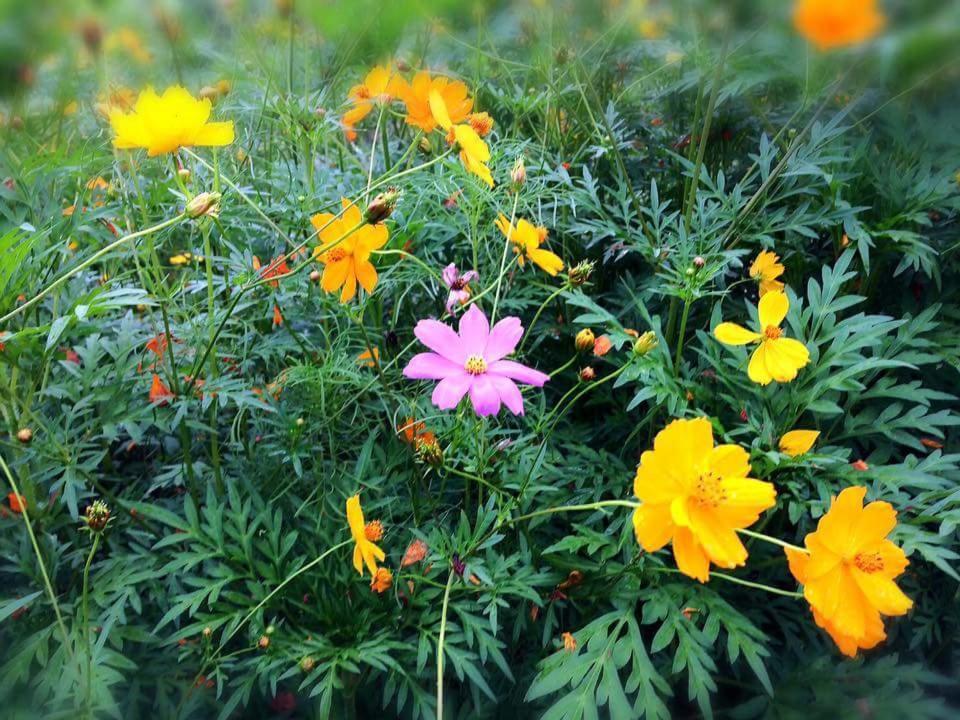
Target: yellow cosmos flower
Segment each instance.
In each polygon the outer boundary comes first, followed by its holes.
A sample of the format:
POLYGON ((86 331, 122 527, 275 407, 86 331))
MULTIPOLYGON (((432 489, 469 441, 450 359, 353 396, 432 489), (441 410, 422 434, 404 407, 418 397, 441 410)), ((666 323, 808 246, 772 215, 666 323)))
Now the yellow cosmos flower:
POLYGON ((809 361, 809 351, 802 343, 794 339, 782 337, 781 324, 789 309, 789 300, 784 292, 774 291, 763 295, 758 304, 759 332, 753 332, 734 323, 726 322, 719 324, 714 330, 714 336, 722 343, 732 345, 759 343, 751 358, 748 368, 748 375, 752 381, 765 386, 774 380, 778 382, 790 382, 809 361))
POLYGON ((376 270, 370 261, 372 252, 384 246, 389 238, 389 232, 385 224, 368 225, 364 223, 361 210, 346 198, 342 198, 343 213, 338 217, 330 213, 323 213, 312 216, 311 221, 322 243, 314 249, 314 255, 325 267, 321 280, 321 288, 328 293, 342 288, 340 299, 341 303, 347 303, 355 296, 358 283, 370 294, 379 280, 376 270))
POLYGON ((429 71, 421 71, 416 74, 411 82, 400 85, 398 93, 407 108, 406 122, 428 133, 432 132, 441 124, 434 115, 430 101, 431 92, 437 92, 443 100, 451 125, 465 121, 472 110, 473 103, 465 84, 460 81, 453 81, 443 76, 431 78, 429 71))
POLYGON ((552 276, 556 276, 564 267, 562 259, 555 254, 540 247, 547 237, 547 229, 542 227, 536 227, 525 219, 519 219, 515 227, 502 213, 495 222, 500 231, 514 244, 514 252, 519 255, 519 263, 522 267, 527 259, 552 276))
POLYGON ((151 157, 161 154, 173 152, 181 147, 200 146, 223 146, 234 142, 234 126, 232 121, 222 122, 208 122, 212 106, 208 99, 196 100, 184 87, 172 86, 159 95, 149 86, 139 95, 132 114, 115 108, 109 110, 109 120, 115 133, 114 146, 121 149, 145 148, 151 157))
POLYGON ((862 43, 875 36, 882 28, 885 22, 884 15, 878 10, 876 0, 797 0, 794 6, 793 23, 798 32, 820 50, 825 50, 862 43))
POLYGON ((353 107, 344 114, 342 120, 348 139, 352 141, 356 139, 355 126, 370 113, 376 104, 387 105, 396 97, 403 88, 403 80, 399 75, 395 74, 391 66, 378 65, 369 72, 361 83, 352 87, 347 96, 353 107))
POLYGON ((784 434, 779 441, 779 448, 781 452, 791 457, 796 457, 807 453, 813 446, 820 433, 819 431, 807 430, 793 430, 784 434))
POLYGON ((481 178, 491 189, 494 184, 491 173, 486 164, 490 159, 489 148, 474 128, 467 124, 454 125, 443 96, 434 88, 430 93, 429 102, 432 114, 440 126, 448 132, 448 141, 455 142, 460 148, 460 158, 467 170, 481 178))
POLYGON ((762 512, 775 504, 776 492, 772 484, 747 477, 750 472, 749 456, 742 447, 727 444, 715 446, 710 422, 705 417, 688 420, 675 420, 658 433, 654 441, 654 450, 643 452, 634 481, 634 493, 643 504, 634 512, 633 521, 636 539, 646 552, 654 552, 672 542, 674 558, 681 572, 702 582, 708 581, 710 563, 725 569, 744 565, 748 555, 736 532, 753 524, 762 512))
POLYGON ((376 577, 378 568, 376 562, 385 560, 385 553, 375 544, 366 538, 364 517, 360 503, 359 494, 349 497, 346 503, 347 518, 352 537, 355 543, 353 558, 353 566, 362 577, 364 565, 368 568, 372 576, 376 577))
POLYGON ((759 291, 761 297, 769 292, 782 292, 785 284, 777 279, 784 273, 785 268, 779 261, 779 257, 771 251, 761 251, 749 268, 749 276, 760 283, 759 291))
POLYGON ((903 616, 914 604, 899 588, 894 581, 906 568, 908 561, 902 549, 886 538, 896 525, 896 511, 887 502, 873 502, 863 507, 866 489, 862 487, 851 487, 842 491, 819 522, 817 530, 805 537, 806 552, 786 548, 791 573, 803 587, 804 596, 811 606, 817 624, 827 631, 843 654, 854 657, 859 649, 870 649, 886 638, 882 616, 903 616))

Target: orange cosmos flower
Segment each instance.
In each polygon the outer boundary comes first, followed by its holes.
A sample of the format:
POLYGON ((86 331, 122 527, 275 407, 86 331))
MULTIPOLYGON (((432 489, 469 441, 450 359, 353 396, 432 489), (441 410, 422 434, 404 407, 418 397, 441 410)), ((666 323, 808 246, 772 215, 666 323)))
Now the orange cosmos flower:
POLYGON ((387 591, 392 587, 393 581, 393 573, 387 568, 383 567, 379 567, 374 574, 370 586, 372 591, 381 594, 387 591))
POLYGON ((834 500, 829 510, 819 521, 817 530, 805 537, 806 552, 786 548, 791 573, 804 588, 804 596, 811 606, 816 623, 828 632, 843 654, 854 657, 859 649, 871 649, 886 638, 882 616, 903 616, 914 604, 895 584, 894 579, 903 573, 908 564, 904 551, 886 538, 896 525, 896 510, 887 502, 873 502, 863 506, 867 488, 851 487, 842 491, 834 500))
POLYGON ((470 124, 455 124, 444 96, 436 89, 431 89, 429 97, 429 105, 434 118, 439 125, 448 132, 447 141, 452 144, 456 143, 460 149, 460 157, 461 161, 468 171, 480 177, 491 189, 494 184, 491 173, 486 164, 490 159, 490 152, 488 147, 476 130, 470 124))
MULTIPOLYGON (((288 274, 290 270, 287 264, 287 260, 286 255, 280 255, 273 259, 268 266, 261 271, 261 261, 257 256, 253 256, 252 266, 255 271, 258 271, 261 278, 266 279, 276 278, 283 275, 288 274)), ((269 285, 274 288, 279 288, 279 280, 270 280, 269 285)))
POLYGON ((348 94, 348 99, 353 107, 344 114, 342 120, 347 138, 352 142, 356 139, 355 126, 371 112, 375 104, 388 105, 400 92, 404 86, 402 78, 394 72, 391 66, 377 65, 367 74, 363 82, 352 87, 348 94))
POLYGON ((164 383, 158 374, 154 373, 152 377, 152 382, 149 394, 149 400, 151 404, 165 405, 168 401, 168 399, 174 397, 168 386, 164 383))
POLYGON ((354 495, 347 500, 346 509, 348 524, 355 546, 353 557, 353 565, 359 574, 363 575, 364 564, 374 577, 377 572, 377 561, 383 561, 386 553, 366 537, 364 517, 360 503, 359 495, 354 495))
POLYGON ((748 452, 736 445, 715 445, 710 420, 702 418, 673 421, 656 436, 653 449, 642 454, 634 482, 634 493, 643 504, 634 512, 633 521, 636 538, 645 551, 654 552, 672 542, 674 555, 679 571, 702 582, 708 581, 710 563, 727 569, 746 564, 747 552, 736 532, 753 524, 762 512, 775 504, 776 492, 772 484, 747 477, 751 471, 748 452))
POLYGON ((346 198, 342 198, 343 211, 338 218, 330 213, 322 213, 312 216, 311 221, 322 243, 314 249, 314 255, 325 267, 321 280, 321 288, 328 293, 342 288, 340 299, 341 303, 349 302, 355 295, 358 284, 371 294, 378 280, 377 271, 369 260, 373 251, 382 248, 389 238, 389 232, 384 222, 373 225, 364 224, 362 211, 346 198))
POLYGON ((431 78, 430 73, 424 70, 417 73, 410 83, 403 83, 399 89, 399 95, 406 107, 407 112, 406 119, 407 123, 422 130, 426 133, 431 133, 441 124, 435 116, 430 103, 431 92, 437 92, 442 99, 452 125, 466 120, 473 107, 473 103, 466 85, 460 81, 454 81, 442 76, 431 78))
POLYGON ((793 22, 797 32, 821 50, 826 50, 858 44, 870 39, 880 32, 885 22, 885 18, 878 8, 876 0, 797 0, 793 12, 793 22))
POLYGON ((607 335, 601 335, 594 340, 593 351, 596 356, 602 357, 608 353, 612 348, 612 343, 610 339, 607 335))
POLYGON ((368 348, 357 356, 357 360, 358 364, 371 368, 375 368, 379 360, 379 349, 375 346, 372 350, 368 348))
POLYGON ((514 246, 514 251, 518 256, 519 265, 523 267, 527 259, 552 276, 556 276, 564 267, 562 259, 554 253, 541 247, 548 237, 548 233, 546 227, 538 227, 523 218, 518 220, 516 226, 511 225, 510 221, 501 213, 495 223, 502 233, 514 246))
POLYGON ((401 567, 407 567, 423 560, 426 556, 428 552, 428 547, 421 539, 416 539, 410 543, 405 552, 401 562, 401 567))
POLYGON ((10 491, 7 496, 8 503, 11 511, 18 514, 22 513, 27 508, 27 502, 25 497, 10 491))

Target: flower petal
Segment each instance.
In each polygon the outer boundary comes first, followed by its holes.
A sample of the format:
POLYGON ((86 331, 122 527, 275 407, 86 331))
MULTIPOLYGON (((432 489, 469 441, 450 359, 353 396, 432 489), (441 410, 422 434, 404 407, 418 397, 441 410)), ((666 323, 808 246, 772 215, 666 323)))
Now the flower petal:
POLYGON ((464 359, 473 356, 482 356, 489 336, 489 323, 485 314, 474 303, 462 317, 459 324, 459 343, 464 354, 464 359))
POLYGON ((786 316, 789 309, 789 301, 785 292, 767 292, 760 300, 758 304, 758 315, 761 328, 764 329, 769 326, 778 327, 786 316))
POLYGON ((550 379, 549 375, 528 367, 517 362, 508 360, 499 360, 488 364, 488 373, 493 374, 500 375, 525 384, 541 387, 550 379))
POLYGON ((450 326, 432 319, 423 319, 418 322, 414 330, 414 334, 426 347, 449 360, 462 366, 467 357, 459 336, 450 326))
POLYGON ((761 339, 761 335, 746 329, 739 325, 729 322, 725 322, 719 324, 714 330, 714 335, 716 339, 722 343, 730 345, 743 345, 759 341, 761 339))
POLYGON ((462 375, 451 375, 441 380, 434 389, 431 400, 435 406, 442 410, 447 410, 455 408, 470 388, 473 382, 474 377, 464 372, 462 375))
POLYGON ((440 380, 448 377, 466 374, 462 366, 436 353, 428 352, 415 355, 408 363, 402 372, 404 376, 411 379, 419 379, 440 380))
POLYGON ((709 578, 709 558, 690 530, 685 528, 678 528, 673 537, 673 552, 678 569, 684 574, 703 583, 707 582, 709 578))
POLYGON ((673 535, 675 527, 673 523, 669 507, 665 505, 652 505, 645 503, 633 513, 633 526, 637 541, 646 552, 655 552, 664 547, 670 540, 673 535))
POLYGON ((483 356, 487 363, 498 361, 513 351, 523 334, 523 327, 519 318, 515 317, 506 317, 495 324, 489 334, 483 356))
POLYGON ((470 398, 475 411, 481 417, 486 416, 498 414, 501 404, 500 395, 489 377, 485 374, 475 377, 470 387, 470 398))
POLYGON ((511 379, 502 376, 494 375, 487 373, 486 376, 494 386, 501 400, 514 415, 520 416, 524 415, 524 407, 522 395, 519 389, 511 379))

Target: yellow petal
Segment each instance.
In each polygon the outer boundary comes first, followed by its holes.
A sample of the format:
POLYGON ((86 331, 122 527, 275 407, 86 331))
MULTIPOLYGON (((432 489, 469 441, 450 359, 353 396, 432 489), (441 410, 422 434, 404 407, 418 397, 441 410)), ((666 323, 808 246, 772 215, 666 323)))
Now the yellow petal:
POLYGON ((535 249, 528 252, 531 261, 550 275, 555 277, 563 268, 563 260, 555 254, 549 251, 541 249, 535 249))
POLYGON ((791 338, 781 338, 773 340, 768 340, 763 343, 765 350, 765 362, 767 370, 774 380, 781 382, 789 382, 796 378, 799 369, 805 366, 809 361, 809 353, 803 344, 791 338))
POLYGON ((637 541, 646 552, 656 552, 665 546, 670 540, 674 531, 674 526, 668 505, 651 505, 645 503, 635 510, 633 517, 634 530, 637 541))
POLYGON ((796 457, 809 451, 813 446, 820 433, 812 430, 793 430, 784 434, 779 441, 779 450, 790 457, 796 457))
POLYGON ((372 293, 376 285, 378 278, 376 270, 372 264, 368 261, 356 261, 356 276, 360 284, 368 293, 372 293))
POLYGON ((234 125, 232 121, 225 122, 216 122, 208 123, 201 127, 194 137, 192 144, 200 146, 224 146, 233 143, 235 138, 234 125))
POLYGON ((437 122, 443 129, 448 130, 453 126, 444 99, 436 89, 431 89, 429 96, 429 105, 434 117, 437 122))
POLYGON ((884 615, 892 616, 903 615, 913 606, 913 602, 900 589, 893 581, 879 572, 871 573, 866 573, 854 567, 852 573, 854 579, 871 605, 884 615))
POLYGON ((748 367, 748 376, 752 381, 761 385, 767 385, 774 379, 767 368, 766 359, 766 347, 767 343, 761 343, 752 354, 748 367))
POLYGON ((771 326, 777 327, 781 324, 789 309, 789 301, 785 293, 781 292, 770 292, 762 296, 758 304, 758 313, 761 330, 771 326))
POLYGON ((721 477, 745 478, 750 472, 749 454, 740 446, 729 444, 715 446, 711 451, 708 458, 709 469, 721 477))
POLYGON ((756 342, 760 340, 762 336, 743 327, 734 323, 728 322, 722 322, 714 330, 714 335, 716 339, 725 344, 732 345, 743 345, 756 342))
POLYGON ((673 545, 673 550, 678 569, 684 574, 701 582, 707 582, 709 578, 709 559, 689 529, 681 528, 674 534, 673 545))

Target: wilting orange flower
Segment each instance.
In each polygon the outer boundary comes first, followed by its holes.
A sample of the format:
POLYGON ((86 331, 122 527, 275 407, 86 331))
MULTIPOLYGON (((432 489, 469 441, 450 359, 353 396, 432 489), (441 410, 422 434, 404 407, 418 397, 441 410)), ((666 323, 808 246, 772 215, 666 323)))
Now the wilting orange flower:
POLYGON ((793 430, 784 434, 779 441, 779 450, 790 457, 796 457, 804 454, 810 450, 813 446, 820 433, 819 431, 807 430, 793 430))
POLYGON ((174 397, 174 395, 162 380, 158 374, 154 373, 152 377, 152 382, 149 394, 149 400, 151 404, 157 404, 162 405, 167 404, 168 399, 174 397))
POLYGON ((379 348, 375 347, 372 350, 368 348, 357 356, 357 363, 367 367, 374 368, 379 362, 379 348))
POLYGON ((8 503, 11 511, 15 513, 22 513, 27 506, 26 498, 11 491, 7 496, 8 503))
POLYGON ((462 81, 454 81, 442 76, 431 78, 430 73, 424 70, 417 73, 411 82, 401 84, 398 93, 407 110, 406 119, 407 123, 422 130, 426 133, 431 133, 441 124, 431 108, 430 98, 431 92, 437 92, 442 99, 451 124, 461 123, 466 120, 473 107, 473 101, 469 96, 468 88, 462 81))
POLYGON ((287 260, 286 255, 280 255, 273 259, 268 266, 261 271, 261 262, 257 256, 253 256, 252 265, 254 270, 259 272, 261 278, 270 280, 268 284, 274 288, 279 287, 279 280, 271 280, 271 278, 276 278, 283 275, 288 274, 290 270, 287 264, 287 260))
POLYGON ((577 646, 577 642, 573 635, 569 632, 563 632, 561 636, 563 642, 564 650, 568 652, 572 652, 576 650, 577 646))
POLYGON ((352 142, 356 139, 355 126, 370 113, 375 104, 388 105, 400 92, 404 86, 402 78, 393 71, 392 66, 375 66, 366 76, 363 82, 352 87, 348 94, 348 99, 353 107, 344 114, 342 120, 347 138, 352 142))
POLYGON ((421 539, 415 539, 410 543, 405 552, 401 562, 401 567, 407 567, 423 560, 426 556, 428 552, 428 547, 421 539))
POLYGON ((931 438, 921 438, 920 443, 925 447, 929 449, 943 449, 944 446, 943 443, 938 441, 931 438))
POLYGON ((359 495, 354 495, 347 500, 346 507, 347 518, 350 531, 355 544, 353 556, 353 565, 359 574, 363 575, 364 564, 368 568, 372 576, 377 575, 377 561, 383 561, 385 557, 385 552, 367 538, 365 532, 365 524, 362 509, 360 503, 359 495))
POLYGON ((681 572, 704 583, 708 580, 710 563, 726 569, 744 565, 748 555, 736 532, 753 524, 762 512, 775 504, 776 492, 772 484, 747 477, 751 471, 748 452, 733 444, 715 446, 710 420, 702 418, 672 421, 655 437, 653 450, 643 453, 635 476, 634 493, 643 504, 634 512, 633 523, 637 540, 646 552, 657 551, 672 541, 674 558, 681 572))
POLYGON ((859 471, 869 471, 869 466, 863 459, 859 459, 851 463, 851 466, 855 469, 859 471))
POLYGON ((387 568, 383 567, 379 567, 374 574, 370 586, 372 591, 381 594, 389 590, 393 584, 393 573, 387 568))
POLYGON ((378 519, 365 523, 364 531, 365 537, 372 542, 379 542, 383 537, 384 532, 382 523, 378 519))
POLYGON ((283 317, 280 309, 278 305, 274 304, 273 308, 272 327, 280 327, 283 323, 283 317))
POLYGON ((798 32, 820 50, 825 50, 859 44, 872 38, 881 30, 885 22, 885 18, 878 8, 876 0, 797 0, 794 6, 793 17, 794 26, 798 32))
POLYGON ((772 252, 766 250, 759 253, 749 269, 749 276, 759 282, 759 292, 761 297, 770 291, 783 291, 785 284, 777 279, 784 273, 785 268, 779 261, 779 257, 772 252))
POLYGON ((480 137, 486 137, 492 131, 494 124, 493 118, 487 112, 481 112, 477 113, 472 113, 467 116, 467 122, 480 137))
POLYGON ((169 340, 167 335, 164 333, 151 338, 146 344, 145 349, 155 354, 158 360, 163 360, 166 351, 169 345, 169 340))
POLYGON ((887 502, 873 502, 863 506, 867 488, 851 487, 842 491, 834 500, 829 510, 820 520, 816 531, 805 537, 806 551, 786 548, 791 573, 804 588, 804 597, 809 602, 817 625, 826 630, 843 654, 854 657, 859 649, 870 649, 886 638, 882 617, 904 615, 913 605, 893 580, 903 573, 908 563, 903 550, 886 538, 896 525, 896 510, 887 502))
POLYGON ((409 444, 413 444, 415 440, 418 436, 426 431, 426 426, 424 422, 420 421, 415 421, 413 417, 408 417, 398 425, 397 430, 403 440, 409 444))
POLYGON ((208 122, 212 107, 209 99, 196 100, 184 87, 170 86, 160 96, 149 86, 139 95, 132 114, 113 108, 108 117, 115 133, 114 146, 120 149, 145 148, 150 157, 175 151, 182 147, 199 146, 226 146, 234 141, 234 122, 208 122))
POLYGON ((342 198, 342 212, 339 217, 329 213, 322 213, 312 216, 311 221, 322 243, 314 249, 314 255, 325 267, 321 280, 321 288, 328 293, 341 288, 340 303, 348 302, 355 296, 358 284, 371 294, 378 280, 377 272, 370 260, 372 253, 385 245, 389 237, 389 231, 385 223, 365 224, 361 210, 346 198, 342 198))
POLYGON ((612 343, 610 339, 607 335, 601 335, 595 339, 593 349, 594 355, 601 357, 607 354, 612 348, 612 343))

